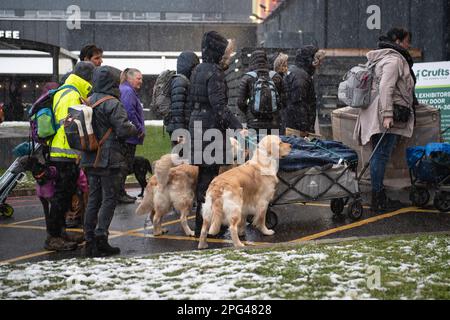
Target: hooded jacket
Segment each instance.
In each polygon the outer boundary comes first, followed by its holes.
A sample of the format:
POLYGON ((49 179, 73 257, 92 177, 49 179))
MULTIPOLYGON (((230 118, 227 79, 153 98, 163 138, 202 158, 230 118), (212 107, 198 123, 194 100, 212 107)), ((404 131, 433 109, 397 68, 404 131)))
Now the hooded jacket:
POLYGON ((314 56, 318 48, 311 46, 307 46, 297 51, 295 65, 289 67, 288 75, 284 78, 287 98, 287 106, 285 114, 285 119, 286 127, 302 131, 315 133, 316 107, 316 97, 313 80, 313 76, 315 69, 313 65, 314 56))
POLYGON ((195 53, 186 51, 180 54, 177 60, 177 74, 171 81, 171 109, 168 117, 164 120, 167 132, 170 134, 177 129, 189 129, 189 123, 192 107, 188 100, 188 95, 190 84, 190 79, 192 71, 199 63, 199 59, 195 53))
MULTIPOLYGON (((120 92, 120 99, 128 115, 128 118, 138 130, 139 134, 145 133, 145 121, 144 114, 141 102, 135 90, 129 82, 125 81, 119 86, 120 92)), ((127 139, 127 143, 135 145, 142 145, 144 140, 144 136, 140 137, 135 136, 127 139)))
MULTIPOLYGON (((226 155, 226 129, 242 129, 242 125, 234 114, 230 110, 227 105, 228 103, 227 88, 224 71, 219 65, 220 61, 224 54, 229 41, 215 31, 211 31, 204 34, 202 41, 202 56, 203 62, 196 67, 193 72, 191 78, 191 84, 189 94, 189 98, 193 106, 189 126, 192 142, 191 147, 193 157, 191 163, 196 164, 204 164, 202 155, 205 148, 209 145, 210 141, 203 141, 203 135, 207 129, 217 129, 222 133, 224 150, 223 155, 226 155), (201 144, 203 150, 198 150, 194 147, 201 144), (196 125, 201 125, 202 130, 196 129, 196 125), (202 159, 201 163, 193 160, 202 159)), ((227 163, 224 158, 217 158, 215 163, 220 164, 227 163)))
MULTIPOLYGON (((68 89, 59 90, 54 96, 53 101, 53 110, 56 123, 61 123, 67 116, 69 107, 82 104, 82 99, 87 99, 87 97, 92 88, 91 84, 82 78, 72 73, 65 81, 64 85, 70 85, 76 88, 76 90, 68 89)), ((50 152, 50 160, 60 162, 76 162, 76 161, 80 154, 78 151, 71 149, 67 141, 66 135, 64 130, 64 126, 61 125, 53 138, 49 140, 50 152)))
MULTIPOLYGON (((245 116, 248 128, 257 129, 281 129, 281 119, 280 112, 284 106, 284 96, 283 79, 277 72, 272 78, 278 94, 278 111, 272 114, 262 115, 256 115, 251 112, 249 102, 255 93, 254 92, 254 85, 257 80, 258 79, 246 73, 242 77, 239 87, 239 94, 237 102, 237 105, 241 111, 245 116)), ((266 54, 263 50, 256 50, 252 55, 249 70, 256 72, 258 77, 263 76, 270 78, 270 73, 269 66, 266 54)))
POLYGON ((88 174, 106 175, 111 173, 110 169, 117 169, 126 166, 125 159, 122 150, 126 138, 138 135, 138 130, 128 119, 127 113, 119 99, 120 95, 119 84, 120 74, 120 70, 107 66, 102 66, 95 69, 93 81, 94 85, 93 92, 89 100, 92 106, 97 101, 106 96, 113 96, 115 99, 108 100, 97 106, 94 110, 93 123, 94 132, 99 142, 110 128, 114 129, 100 150, 98 165, 94 168, 97 152, 84 152, 82 157, 81 166, 87 169, 88 174))
MULTIPOLYGON (((355 127, 354 136, 362 145, 366 145, 370 140, 373 135, 384 132, 383 123, 384 118, 393 117, 393 109, 395 104, 410 108, 412 114, 414 97, 414 80, 411 74, 410 67, 407 61, 398 51, 391 49, 381 49, 368 52, 367 57, 370 63, 376 63, 374 72, 375 74, 371 92, 372 101, 367 109, 361 109, 355 127)), ((412 115, 407 123, 398 123, 394 122, 394 126, 390 129, 390 133, 410 138, 412 136, 414 124, 414 118, 412 115)))

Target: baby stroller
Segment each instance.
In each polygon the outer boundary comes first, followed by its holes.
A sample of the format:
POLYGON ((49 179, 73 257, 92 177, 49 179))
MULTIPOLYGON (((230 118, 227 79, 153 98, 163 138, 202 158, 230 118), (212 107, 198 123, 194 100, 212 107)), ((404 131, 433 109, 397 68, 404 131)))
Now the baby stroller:
MULTIPOLYGON (((11 217, 14 213, 13 207, 6 203, 7 198, 12 191, 22 179, 26 176, 25 171, 27 170, 23 166, 22 157, 15 158, 15 160, 6 171, 0 178, 0 215, 7 217, 11 217)), ((35 152, 40 152, 41 147, 38 143, 35 147, 35 152)), ((17 149, 12 152, 16 155, 17 149)), ((23 150, 20 151, 23 152, 23 150)))
POLYGON ((435 208, 442 212, 446 212, 450 211, 450 144, 446 143, 431 143, 425 146, 419 146, 408 148, 406 153, 411 182, 410 199, 413 205, 419 207, 425 206, 430 200, 430 189, 435 191, 434 201, 433 201, 435 208))
POLYGON ((7 198, 11 192, 16 186, 25 176, 25 172, 18 172, 19 161, 17 158, 0 178, 0 215, 7 217, 12 217, 14 210, 12 206, 6 203, 7 198))

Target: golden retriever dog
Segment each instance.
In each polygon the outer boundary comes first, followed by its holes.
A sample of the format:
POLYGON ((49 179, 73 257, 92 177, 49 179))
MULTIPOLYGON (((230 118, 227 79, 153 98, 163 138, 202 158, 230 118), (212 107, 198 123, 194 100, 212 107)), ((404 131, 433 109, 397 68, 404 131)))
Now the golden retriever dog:
MULTIPOLYGON (((155 175, 152 176, 146 187, 143 200, 135 211, 139 215, 148 214, 154 226, 153 235, 158 236, 168 231, 161 227, 161 219, 173 209, 179 212, 181 225, 184 231, 187 236, 194 236, 194 231, 190 229, 187 219, 192 209, 195 198, 198 174, 198 167, 184 163, 182 159, 176 154, 168 154, 161 157, 155 164, 155 175)), ((231 144, 234 160, 237 156, 237 153, 241 150, 239 142, 235 139, 231 138, 231 144)), ((221 172, 226 169, 227 167, 221 168, 221 172)))
POLYGON ((137 214, 142 215, 148 213, 150 214, 150 219, 154 225, 153 236, 159 236, 168 231, 161 227, 161 218, 174 209, 181 213, 180 214, 181 225, 186 235, 190 236, 194 236, 194 232, 190 228, 187 221, 187 218, 191 211, 194 202, 198 173, 198 167, 186 164, 180 164, 180 160, 177 155, 173 154, 163 155, 155 164, 155 174, 147 184, 143 200, 136 210, 137 214))
POLYGON ((291 144, 283 143, 279 137, 271 135, 264 138, 260 141, 252 158, 243 165, 234 168, 216 177, 211 183, 207 191, 204 205, 202 209, 203 223, 198 248, 203 249, 208 247, 206 240, 208 234, 215 236, 219 233, 221 225, 228 225, 233 243, 235 247, 244 247, 238 236, 243 236, 245 232, 246 218, 249 214, 254 216, 253 225, 267 236, 273 235, 275 231, 267 229, 265 222, 267 208, 274 195, 278 180, 277 175, 279 158, 287 156, 291 150, 291 144))

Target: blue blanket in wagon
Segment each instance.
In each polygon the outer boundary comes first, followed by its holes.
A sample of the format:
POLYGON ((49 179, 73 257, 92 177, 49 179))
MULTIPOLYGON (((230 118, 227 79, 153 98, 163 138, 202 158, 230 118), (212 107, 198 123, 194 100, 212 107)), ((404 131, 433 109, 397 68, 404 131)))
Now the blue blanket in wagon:
POLYGON ((337 141, 328 141, 316 139, 310 142, 302 138, 283 136, 281 138, 283 142, 290 143, 292 147, 291 153, 286 157, 280 160, 280 170, 289 172, 314 167, 320 167, 331 164, 337 164, 340 162, 345 161, 356 168, 358 164, 358 155, 354 150, 337 141))

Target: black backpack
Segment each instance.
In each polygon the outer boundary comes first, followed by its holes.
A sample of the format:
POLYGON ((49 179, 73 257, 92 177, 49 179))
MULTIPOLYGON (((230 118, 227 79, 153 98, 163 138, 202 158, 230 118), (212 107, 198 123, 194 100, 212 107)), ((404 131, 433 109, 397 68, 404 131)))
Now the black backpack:
POLYGON ((254 71, 246 73, 246 74, 257 80, 253 83, 252 95, 249 102, 250 110, 254 116, 272 114, 279 111, 279 95, 277 89, 273 80, 273 78, 277 73, 273 71, 270 71, 268 76, 263 74, 258 77, 258 73, 254 71))

